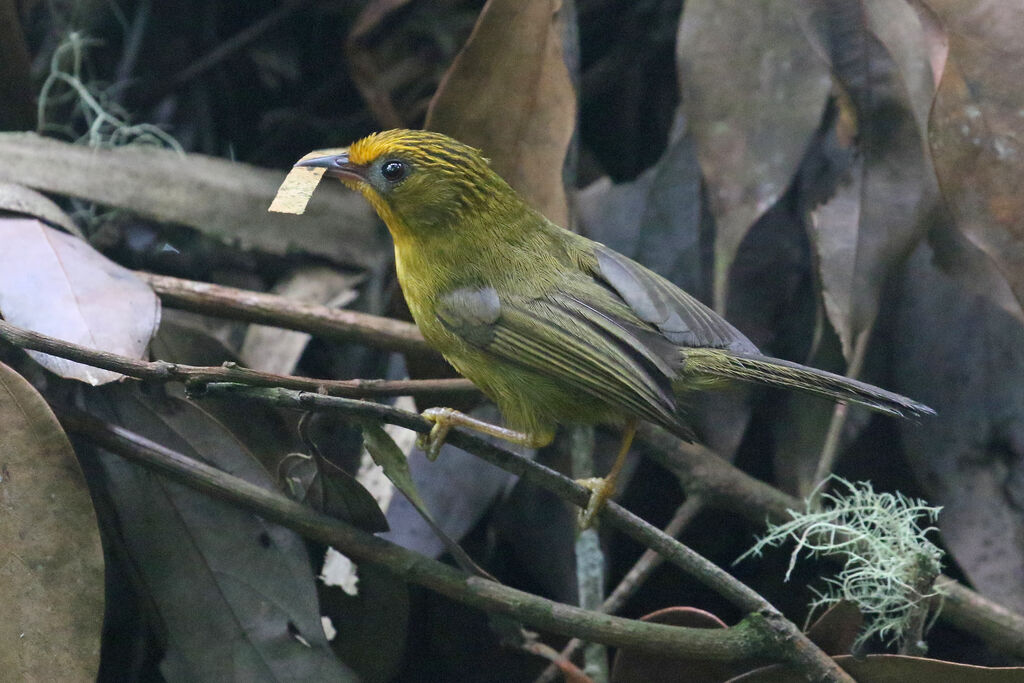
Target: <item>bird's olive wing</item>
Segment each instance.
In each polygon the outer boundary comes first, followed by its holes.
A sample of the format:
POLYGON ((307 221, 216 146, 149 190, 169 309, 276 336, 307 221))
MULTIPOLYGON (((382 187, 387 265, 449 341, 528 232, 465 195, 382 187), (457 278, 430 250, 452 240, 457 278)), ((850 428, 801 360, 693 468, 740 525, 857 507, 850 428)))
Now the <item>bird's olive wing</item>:
POLYGON ((682 435, 686 431, 679 422, 672 386, 673 369, 637 339, 629 329, 577 299, 562 293, 533 298, 505 297, 491 287, 457 289, 439 298, 435 307, 437 316, 447 329, 470 345, 496 357, 565 383, 567 387, 579 390, 682 435))
POLYGON ((721 348, 743 353, 760 353, 755 345, 724 319, 699 301, 660 276, 622 255, 597 243, 592 250, 596 261, 591 275, 617 293, 638 318, 655 326, 667 340, 679 346, 721 348))

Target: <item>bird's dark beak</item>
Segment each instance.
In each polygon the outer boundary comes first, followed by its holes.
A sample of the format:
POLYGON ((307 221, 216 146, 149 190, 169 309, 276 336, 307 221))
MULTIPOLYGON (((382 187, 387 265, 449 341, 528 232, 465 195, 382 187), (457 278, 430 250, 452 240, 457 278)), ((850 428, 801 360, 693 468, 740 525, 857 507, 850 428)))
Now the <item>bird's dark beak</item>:
POLYGON ((366 167, 350 162, 347 151, 340 154, 311 158, 294 164, 295 167, 317 167, 327 169, 325 175, 350 180, 365 180, 366 167))

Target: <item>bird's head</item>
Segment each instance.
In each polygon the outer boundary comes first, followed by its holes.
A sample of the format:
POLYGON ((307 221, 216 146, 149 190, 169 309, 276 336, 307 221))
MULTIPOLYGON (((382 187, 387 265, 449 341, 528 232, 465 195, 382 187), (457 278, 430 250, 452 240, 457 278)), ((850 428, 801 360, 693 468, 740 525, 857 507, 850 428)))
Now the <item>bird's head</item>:
POLYGON ((325 167, 327 175, 339 178, 344 184, 361 192, 371 203, 396 238, 425 231, 438 232, 457 225, 467 212, 488 210, 505 195, 516 199, 514 192, 492 169, 478 150, 442 134, 428 131, 395 129, 373 134, 354 143, 344 153, 299 162, 296 166, 325 167))

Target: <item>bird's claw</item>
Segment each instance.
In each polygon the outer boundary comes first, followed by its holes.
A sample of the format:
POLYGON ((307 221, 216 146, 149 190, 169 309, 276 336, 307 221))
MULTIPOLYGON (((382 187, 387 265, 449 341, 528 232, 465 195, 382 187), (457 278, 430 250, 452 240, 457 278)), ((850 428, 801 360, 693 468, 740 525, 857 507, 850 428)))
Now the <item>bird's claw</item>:
POLYGON ((417 438, 417 446, 423 450, 428 460, 432 461, 436 460, 445 441, 452 424, 452 415, 456 413, 455 409, 443 407, 428 408, 420 416, 434 424, 428 434, 420 434, 417 438))
POLYGON ((589 528, 607 500, 615 493, 615 482, 605 478, 593 477, 575 481, 592 492, 586 508, 579 513, 578 520, 578 525, 581 530, 585 530, 589 528))

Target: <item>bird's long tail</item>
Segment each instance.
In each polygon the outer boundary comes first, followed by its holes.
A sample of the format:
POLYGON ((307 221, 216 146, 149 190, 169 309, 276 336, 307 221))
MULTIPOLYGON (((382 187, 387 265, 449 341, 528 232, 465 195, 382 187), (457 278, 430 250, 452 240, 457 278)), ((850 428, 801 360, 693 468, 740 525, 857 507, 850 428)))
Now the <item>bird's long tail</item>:
POLYGON ((731 379, 766 384, 778 387, 796 389, 840 401, 859 404, 879 412, 900 417, 934 415, 935 411, 929 407, 898 394, 890 392, 866 383, 788 361, 764 356, 734 353, 720 349, 687 349, 682 374, 698 382, 703 378, 731 379))

